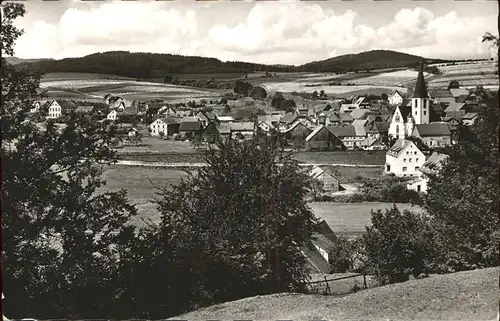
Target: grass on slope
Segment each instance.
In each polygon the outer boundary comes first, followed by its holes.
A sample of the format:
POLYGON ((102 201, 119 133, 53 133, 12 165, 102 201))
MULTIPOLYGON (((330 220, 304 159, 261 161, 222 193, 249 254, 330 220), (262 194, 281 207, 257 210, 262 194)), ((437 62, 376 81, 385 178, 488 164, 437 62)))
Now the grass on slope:
POLYGON ((251 320, 255 321, 262 320, 385 320, 494 320, 498 310, 498 276, 500 271, 498 267, 437 276, 381 287, 369 289, 339 298, 328 296, 293 294, 281 294, 252 297, 232 302, 225 303, 205 308, 169 319, 170 320, 251 320))

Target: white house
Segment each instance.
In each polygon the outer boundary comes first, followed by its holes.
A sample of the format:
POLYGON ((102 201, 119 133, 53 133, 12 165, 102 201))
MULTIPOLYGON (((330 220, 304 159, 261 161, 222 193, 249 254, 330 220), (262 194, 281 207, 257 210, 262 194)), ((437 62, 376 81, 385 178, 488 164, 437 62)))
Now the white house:
POLYGON ((107 117, 105 117, 109 120, 115 121, 117 117, 117 111, 115 110, 111 110, 107 115, 107 117))
POLYGON ((150 130, 151 136, 161 136, 160 133, 161 131, 165 136, 169 136, 179 131, 180 123, 180 121, 174 118, 169 116, 170 117, 165 117, 159 118, 154 121, 150 124, 150 130))
POLYGON ((425 156, 415 144, 411 140, 398 139, 394 145, 386 152, 386 159, 384 171, 387 174, 393 174, 399 177, 414 176, 420 176, 421 172, 420 169, 425 162, 425 156))
POLYGON ((77 105, 70 101, 58 100, 53 100, 50 104, 48 110, 48 114, 47 118, 50 119, 56 119, 60 117, 65 113, 73 109, 77 109, 77 105))
POLYGON ((234 117, 230 116, 218 116, 218 118, 221 124, 222 123, 230 123, 235 121, 234 117))
POLYGON ((388 100, 390 105, 399 105, 403 103, 403 96, 399 91, 395 90, 388 96, 388 100))
POLYGON ((441 154, 436 152, 434 152, 425 162, 420 169, 421 175, 413 180, 407 183, 407 188, 419 192, 427 193, 428 188, 429 174, 434 174, 441 169, 443 163, 449 156, 445 154, 441 154))
POLYGON ((39 112, 40 108, 40 102, 36 101, 37 102, 34 102, 31 109, 30 108, 30 113, 35 113, 39 112))

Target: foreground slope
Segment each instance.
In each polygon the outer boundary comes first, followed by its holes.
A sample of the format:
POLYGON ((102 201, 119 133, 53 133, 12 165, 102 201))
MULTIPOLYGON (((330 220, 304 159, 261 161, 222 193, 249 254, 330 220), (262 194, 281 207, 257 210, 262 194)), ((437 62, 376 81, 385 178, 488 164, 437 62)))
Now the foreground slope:
POLYGON ((194 320, 295 320, 436 320, 495 320, 498 309, 499 295, 498 284, 500 268, 483 269, 438 276, 370 289, 339 298, 328 296, 293 294, 281 294, 253 297, 217 305, 202 309, 179 316, 171 319, 194 320))

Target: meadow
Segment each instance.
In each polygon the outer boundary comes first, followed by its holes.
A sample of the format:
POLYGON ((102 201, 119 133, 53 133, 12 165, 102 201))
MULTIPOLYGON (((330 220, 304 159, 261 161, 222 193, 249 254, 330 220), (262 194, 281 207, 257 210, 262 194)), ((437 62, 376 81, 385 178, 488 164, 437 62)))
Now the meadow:
POLYGON ((479 85, 486 86, 498 86, 499 84, 498 77, 496 73, 496 62, 490 61, 476 62, 452 65, 439 65, 438 67, 441 73, 442 74, 435 77, 429 81, 429 87, 447 87, 450 81, 457 80, 461 86, 475 86, 479 85))
MULTIPOLYGON (((186 172, 180 169, 172 168, 112 165, 104 169, 103 179, 108 183, 98 191, 117 191, 123 188, 127 190, 129 199, 137 206, 139 214, 131 220, 131 224, 141 227, 145 224, 144 220, 158 223, 160 218, 155 205, 152 200, 157 197, 157 193, 160 189, 174 185, 187 176, 186 172)), ((310 202, 311 208, 318 217, 325 220, 335 232, 344 235, 356 235, 362 233, 365 227, 370 221, 370 209, 388 209, 393 205, 389 203, 355 203, 351 204, 320 202, 310 202)), ((347 181, 357 175, 365 177, 363 169, 337 167, 338 174, 345 176, 347 181)), ((369 169, 365 176, 381 174, 381 170, 375 169, 369 169)), ((402 209, 408 209, 410 204, 397 204, 402 209)))
POLYGON ((168 101, 186 101, 194 99, 212 99, 220 97, 219 91, 213 90, 207 90, 200 88, 196 88, 159 83, 147 81, 139 81, 129 78, 111 75, 79 73, 49 73, 44 76, 41 81, 41 89, 48 89, 48 98, 69 98, 79 100, 90 100, 101 99, 107 94, 111 94, 118 95, 129 100, 145 100, 160 99, 168 101))

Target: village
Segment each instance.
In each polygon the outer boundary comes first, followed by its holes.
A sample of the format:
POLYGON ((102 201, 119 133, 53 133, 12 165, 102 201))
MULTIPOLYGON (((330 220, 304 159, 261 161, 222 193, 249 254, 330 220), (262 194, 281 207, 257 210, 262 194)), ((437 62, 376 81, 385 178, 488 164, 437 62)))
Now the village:
MULTIPOLYGON (((288 101, 293 101, 292 107, 279 108, 279 102, 288 100, 280 93, 273 93, 276 98, 258 101, 248 97, 236 98, 232 101, 225 98, 215 101, 206 101, 172 104, 131 101, 107 94, 100 109, 91 105, 81 105, 69 100, 55 100, 36 103, 30 112, 37 115, 45 108, 46 119, 64 125, 63 118, 70 112, 92 114, 97 121, 118 124, 123 137, 123 144, 130 144, 146 137, 159 141, 170 140, 202 149, 229 138, 243 140, 259 135, 269 136, 279 135, 292 151, 387 151, 383 174, 407 179, 407 188, 419 192, 426 192, 425 172, 434 169, 443 158, 439 153, 439 149, 448 147, 455 142, 455 133, 459 123, 468 126, 473 124, 482 101, 471 90, 459 88, 428 90, 423 72, 424 66, 422 61, 413 94, 408 96, 396 90, 388 95, 378 96, 369 94, 348 99, 332 99, 308 100, 301 97, 291 96, 288 101), (241 106, 258 106, 247 108, 235 108, 239 102, 241 106)), ((322 190, 326 193, 335 193, 341 189, 337 179, 327 170, 312 166, 311 174, 323 183, 322 190)))

